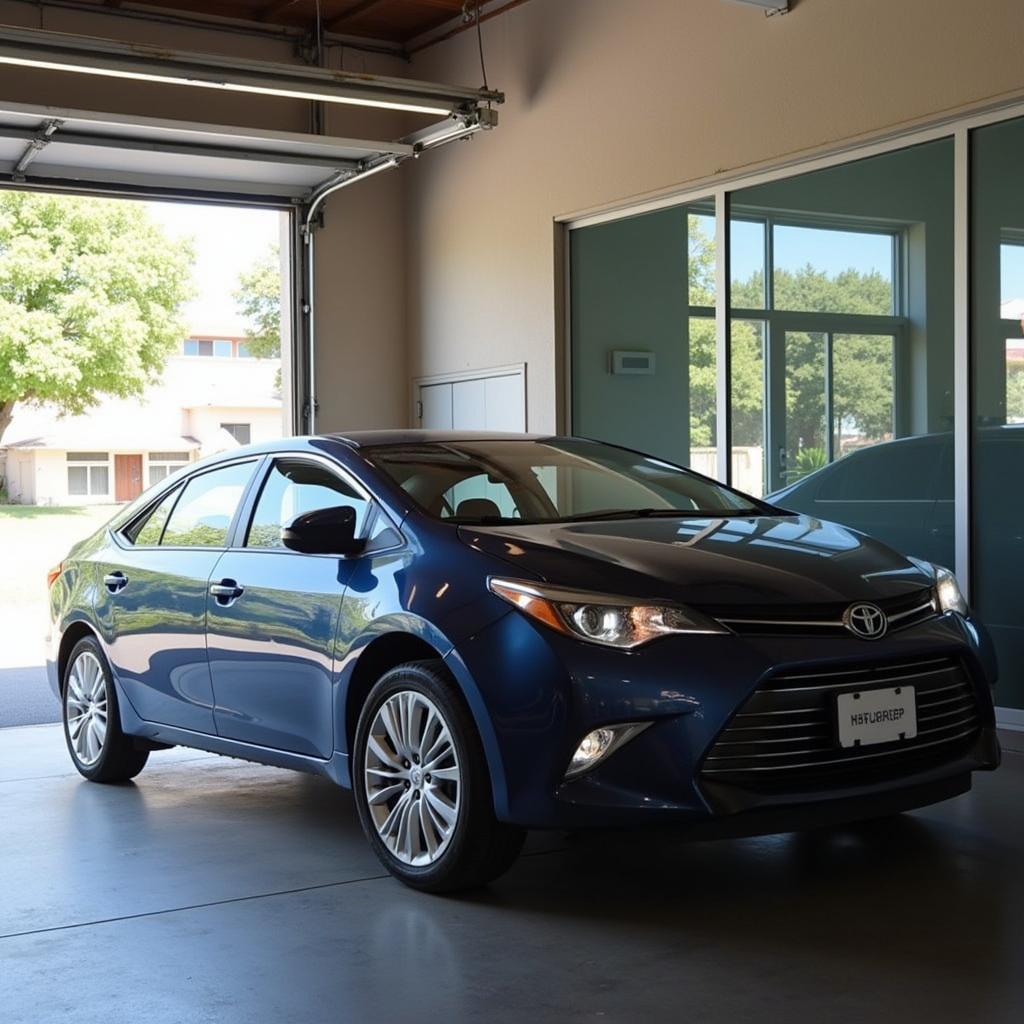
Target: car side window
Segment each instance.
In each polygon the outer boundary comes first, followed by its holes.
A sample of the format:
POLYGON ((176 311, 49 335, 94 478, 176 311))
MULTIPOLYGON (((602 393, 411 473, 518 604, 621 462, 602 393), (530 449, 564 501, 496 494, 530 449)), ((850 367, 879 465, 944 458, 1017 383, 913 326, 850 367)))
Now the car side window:
POLYGON ((254 468, 254 461, 234 464, 202 473, 189 479, 165 526, 161 542, 161 546, 217 547, 226 546, 231 523, 240 500, 254 468))
POLYGON ((175 487, 158 503, 146 514, 134 522, 125 532, 125 536, 134 544, 140 546, 154 546, 159 544, 165 525, 176 500, 181 491, 181 487, 175 487))
POLYGON ((349 506, 356 509, 356 533, 358 537, 366 521, 368 501, 340 476, 319 463, 302 459, 278 459, 273 463, 264 481, 246 537, 245 546, 255 548, 282 548, 281 529, 299 515, 326 508, 349 506))

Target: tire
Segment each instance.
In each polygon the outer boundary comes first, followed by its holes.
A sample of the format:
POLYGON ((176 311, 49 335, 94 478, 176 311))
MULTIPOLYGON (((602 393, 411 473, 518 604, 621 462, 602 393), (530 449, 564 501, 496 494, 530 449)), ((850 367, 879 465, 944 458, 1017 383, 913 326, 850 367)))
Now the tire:
POLYGON ((363 706, 357 726, 352 765, 353 789, 361 824, 379 859, 391 874, 414 889, 435 893, 453 892, 485 885, 506 871, 520 854, 526 830, 499 822, 494 813, 488 768, 476 726, 453 680, 439 660, 406 663, 387 672, 372 689, 363 706))
POLYGON ((97 641, 91 637, 83 639, 76 644, 69 657, 62 682, 62 717, 66 742, 73 762, 81 775, 91 781, 101 783, 126 782, 140 773, 148 759, 149 751, 137 749, 133 739, 121 730, 116 691, 107 661, 97 641))

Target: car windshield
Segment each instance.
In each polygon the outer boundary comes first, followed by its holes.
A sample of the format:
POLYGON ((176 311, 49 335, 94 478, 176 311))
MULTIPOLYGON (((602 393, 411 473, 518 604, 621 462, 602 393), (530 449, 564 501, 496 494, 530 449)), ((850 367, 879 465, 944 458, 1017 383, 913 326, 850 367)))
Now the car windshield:
POLYGON ((400 485, 422 510, 435 517, 461 523, 545 522, 664 516, 738 516, 760 514, 768 507, 668 462, 596 442, 563 438, 539 440, 515 439, 441 442, 375 447, 364 450, 371 461, 400 485))

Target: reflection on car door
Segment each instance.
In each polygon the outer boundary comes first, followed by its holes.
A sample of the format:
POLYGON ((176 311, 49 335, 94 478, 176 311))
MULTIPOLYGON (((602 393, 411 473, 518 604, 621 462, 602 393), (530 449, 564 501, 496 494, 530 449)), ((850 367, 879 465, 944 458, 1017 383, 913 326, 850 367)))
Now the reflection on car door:
POLYGON ((339 581, 341 558, 300 553, 283 548, 280 531, 294 516, 317 509, 347 505, 357 509, 357 530, 362 526, 368 506, 366 497, 328 463, 309 457, 281 456, 270 463, 255 500, 253 513, 240 545, 222 555, 210 582, 221 590, 208 598, 208 647, 215 699, 215 721, 220 736, 327 759, 334 750, 333 711, 333 657, 344 585, 339 581))
POLYGON ((108 631, 108 658, 131 706, 145 720, 204 733, 214 733, 212 690, 205 643, 206 600, 209 575, 226 547, 230 524, 257 462, 249 460, 200 473, 172 491, 150 511, 128 527, 125 538, 132 543, 106 549, 118 553, 101 567, 97 615, 102 627, 108 631))

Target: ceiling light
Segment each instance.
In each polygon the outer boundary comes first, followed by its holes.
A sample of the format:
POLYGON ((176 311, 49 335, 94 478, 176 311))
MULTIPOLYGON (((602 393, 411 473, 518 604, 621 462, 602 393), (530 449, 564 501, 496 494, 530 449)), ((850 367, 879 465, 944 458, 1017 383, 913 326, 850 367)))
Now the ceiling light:
POLYGON ((166 49, 117 41, 0 26, 0 64, 113 78, 210 89, 442 116, 475 110, 480 104, 504 101, 502 93, 323 68, 166 49))

